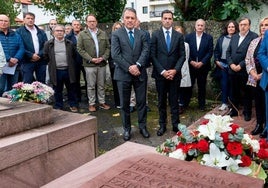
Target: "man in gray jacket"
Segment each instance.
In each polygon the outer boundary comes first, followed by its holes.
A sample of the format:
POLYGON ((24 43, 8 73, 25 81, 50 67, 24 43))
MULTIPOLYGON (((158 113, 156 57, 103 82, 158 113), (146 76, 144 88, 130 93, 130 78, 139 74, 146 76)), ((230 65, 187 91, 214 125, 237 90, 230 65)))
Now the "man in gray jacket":
POLYGON ((132 8, 126 8, 123 13, 123 17, 124 27, 117 30, 112 33, 111 46, 111 54, 116 66, 115 67, 114 79, 117 80, 118 87, 120 99, 121 113, 122 121, 124 130, 123 139, 126 141, 131 138, 130 105, 130 101, 131 89, 133 85, 136 97, 138 116, 138 121, 140 132, 143 136, 143 137, 147 138, 150 136, 147 130, 146 125, 147 117, 146 102, 147 80, 146 64, 148 57, 149 50, 148 43, 146 37, 145 32, 141 31, 135 28, 134 29, 137 17, 136 14, 136 10, 132 8))

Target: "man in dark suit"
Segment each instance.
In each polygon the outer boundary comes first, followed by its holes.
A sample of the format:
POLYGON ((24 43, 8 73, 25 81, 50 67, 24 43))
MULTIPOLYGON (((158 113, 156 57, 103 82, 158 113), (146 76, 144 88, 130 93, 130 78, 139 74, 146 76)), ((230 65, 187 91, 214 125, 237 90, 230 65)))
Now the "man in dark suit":
POLYGON ((244 108, 243 112, 245 121, 250 121, 251 119, 252 107, 252 103, 250 86, 247 86, 248 75, 246 70, 245 59, 247 51, 249 45, 252 40, 258 37, 258 35, 250 30, 251 22, 249 18, 243 18, 239 20, 239 33, 232 36, 229 46, 226 53, 227 61, 230 67, 229 72, 231 92, 232 109, 230 113, 231 117, 239 115, 237 111, 240 101, 242 103, 244 108))
POLYGON ((186 35, 185 41, 189 44, 190 51, 189 64, 191 80, 192 84, 192 88, 189 92, 188 97, 185 102, 185 104, 186 108, 189 104, 192 94, 192 90, 194 86, 196 80, 197 80, 198 92, 198 102, 200 111, 205 109, 206 91, 207 76, 209 71, 211 68, 211 63, 210 61, 213 54, 213 40, 212 36, 204 32, 206 27, 205 22, 203 19, 198 19, 195 24, 195 32, 189 33, 191 34, 186 35))
POLYGON ((183 64, 185 60, 185 51, 183 35, 179 33, 172 29, 173 19, 173 13, 169 10, 164 10, 161 14, 161 20, 162 24, 161 28, 153 32, 151 40, 151 55, 153 66, 153 70, 152 77, 155 78, 157 93, 158 91, 158 99, 159 121, 160 127, 156 135, 161 136, 166 132, 167 116, 167 98, 169 99, 169 103, 171 110, 171 117, 173 129, 174 133, 178 131, 178 125, 180 122, 179 118, 178 95, 178 91, 180 83, 181 75, 181 69, 183 64))
POLYGON ((150 136, 147 130, 146 125, 147 121, 146 100, 147 80, 146 65, 146 61, 148 56, 149 50, 148 44, 146 38, 145 33, 135 28, 134 28, 137 17, 136 14, 136 10, 132 8, 125 8, 123 12, 123 19, 124 27, 117 30, 112 33, 111 46, 111 54, 116 66, 115 67, 114 79, 117 80, 118 87, 120 99, 122 121, 124 130, 123 137, 125 141, 129 140, 131 137, 130 105, 131 89, 133 85, 135 91, 138 115, 138 121, 140 132, 143 136, 143 137, 147 138, 150 136))

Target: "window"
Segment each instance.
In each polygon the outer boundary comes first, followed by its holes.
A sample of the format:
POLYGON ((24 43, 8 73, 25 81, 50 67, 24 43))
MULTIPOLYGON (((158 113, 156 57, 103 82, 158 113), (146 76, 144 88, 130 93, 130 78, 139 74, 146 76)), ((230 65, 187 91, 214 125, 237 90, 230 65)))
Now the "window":
POLYGON ((148 7, 146 6, 144 7, 142 7, 143 14, 148 14, 148 7))

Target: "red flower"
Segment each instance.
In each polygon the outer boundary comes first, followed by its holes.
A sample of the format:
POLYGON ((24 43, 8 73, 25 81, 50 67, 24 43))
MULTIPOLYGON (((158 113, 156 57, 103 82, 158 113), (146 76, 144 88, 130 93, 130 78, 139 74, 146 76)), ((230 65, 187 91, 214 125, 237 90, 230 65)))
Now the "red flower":
POLYGON ((259 140, 260 148, 265 148, 263 149, 268 148, 268 144, 265 138, 263 138, 259 140))
POLYGON ((229 133, 228 132, 224 132, 222 133, 221 134, 222 139, 223 137, 223 141, 225 145, 229 142, 229 133))
POLYGON ((176 148, 177 149, 182 149, 183 151, 183 152, 187 154, 189 150, 194 149, 196 148, 196 144, 194 143, 190 143, 182 144, 184 143, 179 143, 176 148))
POLYGON ((268 151, 263 148, 260 148, 259 153, 258 151, 257 156, 261 159, 268 159, 268 151))
POLYGON ((201 125, 205 125, 208 124, 209 120, 207 118, 205 121, 204 119, 201 123, 201 125))
POLYGON ((240 129, 240 126, 236 124, 232 124, 231 126, 232 130, 231 132, 232 134, 236 134, 236 131, 239 127, 240 129))
POLYGON ((230 142, 228 143, 226 148, 229 153, 233 156, 241 155, 243 151, 243 148, 241 143, 237 142, 230 142))
POLYGON ((203 139, 201 140, 197 143, 197 144, 196 148, 202 152, 205 153, 209 151, 209 144, 207 140, 203 139))
POLYGON ((182 136, 182 132, 180 131, 179 131, 176 133, 178 137, 181 137, 182 136))
POLYGON ((245 155, 244 156, 243 155, 241 159, 242 163, 239 164, 239 166, 244 167, 249 167, 251 164, 251 158, 249 156, 245 155))

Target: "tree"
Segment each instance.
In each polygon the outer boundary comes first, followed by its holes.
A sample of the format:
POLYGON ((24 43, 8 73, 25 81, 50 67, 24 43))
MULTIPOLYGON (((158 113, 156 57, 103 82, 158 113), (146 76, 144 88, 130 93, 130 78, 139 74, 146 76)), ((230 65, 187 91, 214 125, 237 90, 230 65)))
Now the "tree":
POLYGON ((0 14, 4 14, 8 16, 10 19, 11 24, 12 26, 15 22, 15 18, 19 15, 19 11, 18 9, 20 5, 21 4, 15 4, 15 0, 0 0, 0 5, 1 3, 0 10, 0 14))
POLYGON ((212 20, 221 21, 233 19, 235 20, 243 14, 248 12, 249 8, 256 10, 260 9, 261 5, 264 4, 268 4, 267 0, 249 0, 251 1, 243 0, 206 0, 202 1, 198 0, 175 0, 175 15, 181 19, 184 20, 195 20, 199 18, 202 18, 208 20, 212 20))
POLYGON ((64 18, 72 15, 73 16, 77 19, 84 20, 85 16, 89 14, 90 13, 95 14, 97 18, 100 23, 114 22, 118 20, 119 20, 126 3, 126 0, 74 0, 70 1, 62 0, 44 0, 40 1, 36 1, 35 4, 42 8, 55 14, 59 20, 64 20, 64 18))

